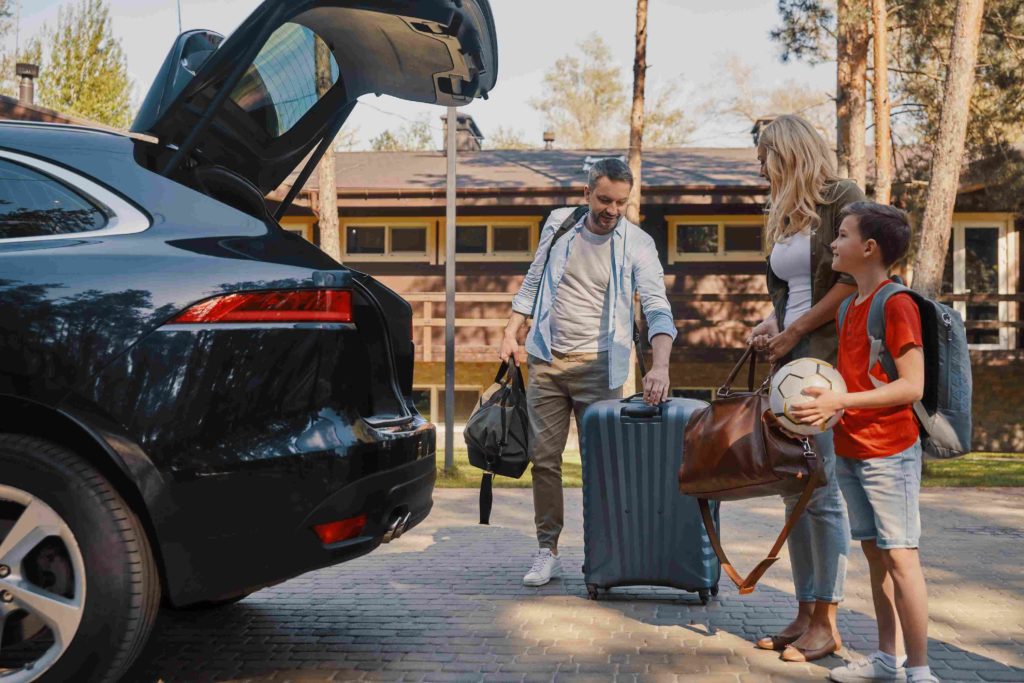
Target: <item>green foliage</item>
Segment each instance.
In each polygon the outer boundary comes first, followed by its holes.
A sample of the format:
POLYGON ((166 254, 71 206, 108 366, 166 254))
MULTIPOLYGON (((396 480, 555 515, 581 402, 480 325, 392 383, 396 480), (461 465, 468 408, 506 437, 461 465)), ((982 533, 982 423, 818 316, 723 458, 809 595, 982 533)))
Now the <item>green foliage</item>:
POLYGON ((82 0, 79 4, 60 11, 56 28, 52 33, 45 30, 39 45, 46 44, 49 48, 43 56, 37 90, 39 103, 62 113, 78 116, 119 128, 128 128, 132 118, 130 102, 131 83, 127 71, 126 59, 119 40, 113 38, 108 5, 105 0, 82 0))
POLYGON ((832 2, 824 2, 820 0, 778 0, 777 5, 782 24, 770 32, 770 36, 781 47, 781 58, 783 62, 796 61, 804 61, 813 64, 835 60, 836 16, 832 2))
MULTIPOLYGON (((574 53, 560 57, 544 75, 544 93, 530 100, 530 105, 544 115, 547 127, 555 132, 557 147, 588 149, 627 146, 629 137, 629 106, 631 102, 631 82, 624 77, 621 66, 613 59, 609 45, 595 32, 579 43, 574 53)), ((645 108, 644 148, 681 145, 695 128, 681 108, 673 106, 678 84, 669 84, 659 90, 649 88, 645 108)))
POLYGON ((529 101, 532 107, 545 114, 547 125, 555 132, 557 144, 573 148, 592 148, 622 146, 628 137, 628 119, 626 86, 619 65, 613 61, 609 45, 595 32, 577 44, 577 53, 560 57, 544 76, 545 93, 529 101))
POLYGON ((429 114, 424 114, 419 119, 406 123, 397 131, 385 130, 377 136, 371 139, 371 148, 375 151, 381 152, 406 151, 425 151, 435 148, 434 137, 429 114))
MULTIPOLYGON (((1019 150, 1024 138, 1024 0, 986 0, 965 150, 968 159, 974 161, 968 173, 972 180, 987 185, 986 193, 992 204, 1008 210, 1024 210, 1024 167, 1019 150)), ((900 203, 913 210, 921 205, 930 168, 929 159, 915 151, 936 138, 941 116, 944 84, 957 3, 944 0, 909 0, 890 4, 890 84, 893 122, 898 164, 894 191, 900 203)), ((782 60, 799 59, 810 62, 834 59, 834 12, 829 0, 779 0, 780 25, 770 33, 782 50, 782 60)))
POLYGON ((510 127, 498 126, 494 131, 485 137, 484 142, 487 149, 500 150, 520 150, 535 149, 537 145, 532 144, 527 141, 523 132, 519 129, 514 129, 510 127))

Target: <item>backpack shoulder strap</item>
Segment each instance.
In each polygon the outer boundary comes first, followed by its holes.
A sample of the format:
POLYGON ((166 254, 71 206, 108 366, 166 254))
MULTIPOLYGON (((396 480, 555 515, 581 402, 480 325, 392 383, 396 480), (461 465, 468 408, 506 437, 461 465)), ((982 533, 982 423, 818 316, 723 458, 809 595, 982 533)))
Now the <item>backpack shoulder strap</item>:
POLYGON ((880 363, 887 376, 894 379, 898 373, 895 365, 895 361, 891 354, 885 347, 886 332, 885 325, 885 307, 888 301, 893 295, 903 292, 912 292, 909 288, 901 284, 891 282, 884 285, 874 296, 867 316, 867 332, 870 344, 868 369, 870 382, 877 388, 886 384, 870 374, 870 370, 874 367, 876 363, 880 363))
MULTIPOLYGON (((541 271, 541 278, 546 271, 553 247, 558 240, 567 232, 575 226, 589 211, 589 207, 585 205, 575 208, 566 218, 556 230, 548 246, 543 267, 541 271)), ((532 311, 530 317, 535 318, 537 302, 537 298, 535 297, 532 311)))
POLYGON ((857 295, 856 293, 849 295, 844 301, 842 301, 837 312, 837 317, 838 327, 840 331, 842 330, 847 314, 857 295))

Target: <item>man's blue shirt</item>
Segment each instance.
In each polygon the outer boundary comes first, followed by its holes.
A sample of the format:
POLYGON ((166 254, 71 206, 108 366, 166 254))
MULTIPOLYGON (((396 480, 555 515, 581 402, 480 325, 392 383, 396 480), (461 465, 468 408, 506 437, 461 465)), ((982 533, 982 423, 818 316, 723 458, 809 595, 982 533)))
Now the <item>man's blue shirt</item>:
MULTIPOLYGON (((611 268, 609 281, 608 334, 609 389, 623 385, 628 375, 633 325, 633 302, 638 293, 642 309, 647 321, 649 340, 658 334, 666 334, 674 339, 677 333, 665 289, 664 274, 654 241, 639 227, 622 217, 614 229, 611 250, 611 268)), ((544 261, 554 234, 574 209, 569 207, 552 211, 542 230, 535 258, 512 305, 514 311, 529 317, 537 301, 533 325, 526 339, 527 353, 551 363, 551 306, 554 301, 576 238, 585 227, 586 215, 554 244, 545 271, 544 261)))

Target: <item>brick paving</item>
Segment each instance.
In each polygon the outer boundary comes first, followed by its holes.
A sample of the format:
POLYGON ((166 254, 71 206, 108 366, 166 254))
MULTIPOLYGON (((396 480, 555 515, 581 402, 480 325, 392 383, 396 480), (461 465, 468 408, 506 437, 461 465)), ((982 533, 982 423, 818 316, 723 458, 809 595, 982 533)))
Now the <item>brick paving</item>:
MULTIPOLYGON (((811 664, 789 664, 751 645, 756 638, 783 626, 796 610, 786 555, 771 569, 754 594, 741 597, 725 579, 719 597, 702 607, 694 594, 665 589, 615 589, 600 601, 588 601, 582 575, 581 491, 566 491, 567 528, 561 543, 566 577, 540 589, 524 588, 520 582, 535 546, 529 490, 497 490, 492 527, 477 526, 475 490, 437 490, 434 511, 424 523, 393 543, 359 560, 315 572, 252 595, 237 605, 206 612, 164 613, 137 671, 138 681, 685 681, 743 683, 759 681, 820 681, 845 659, 873 650, 875 636, 866 566, 859 549, 853 548, 840 623, 846 647, 840 654, 811 664)), ((922 494, 924 530, 922 554, 930 589, 930 663, 943 681, 1024 681, 1024 490, 929 489, 922 494)), ((781 526, 782 508, 777 499, 726 504, 722 516, 724 542, 741 571, 753 566, 781 526)))

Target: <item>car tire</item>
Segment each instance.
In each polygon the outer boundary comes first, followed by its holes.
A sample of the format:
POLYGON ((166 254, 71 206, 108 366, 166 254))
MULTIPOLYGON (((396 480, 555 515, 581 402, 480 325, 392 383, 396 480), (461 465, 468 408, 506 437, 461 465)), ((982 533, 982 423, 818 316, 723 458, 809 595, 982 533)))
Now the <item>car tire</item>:
POLYGON ((63 447, 33 436, 0 434, 0 566, 0 597, 0 610, 6 609, 7 619, 1 637, 0 661, 14 656, 18 674, 7 673, 11 681, 48 681, 105 682, 118 680, 142 651, 158 614, 161 592, 159 575, 149 541, 139 518, 106 478, 84 459, 63 447), (37 600, 41 594, 49 601, 37 600))

